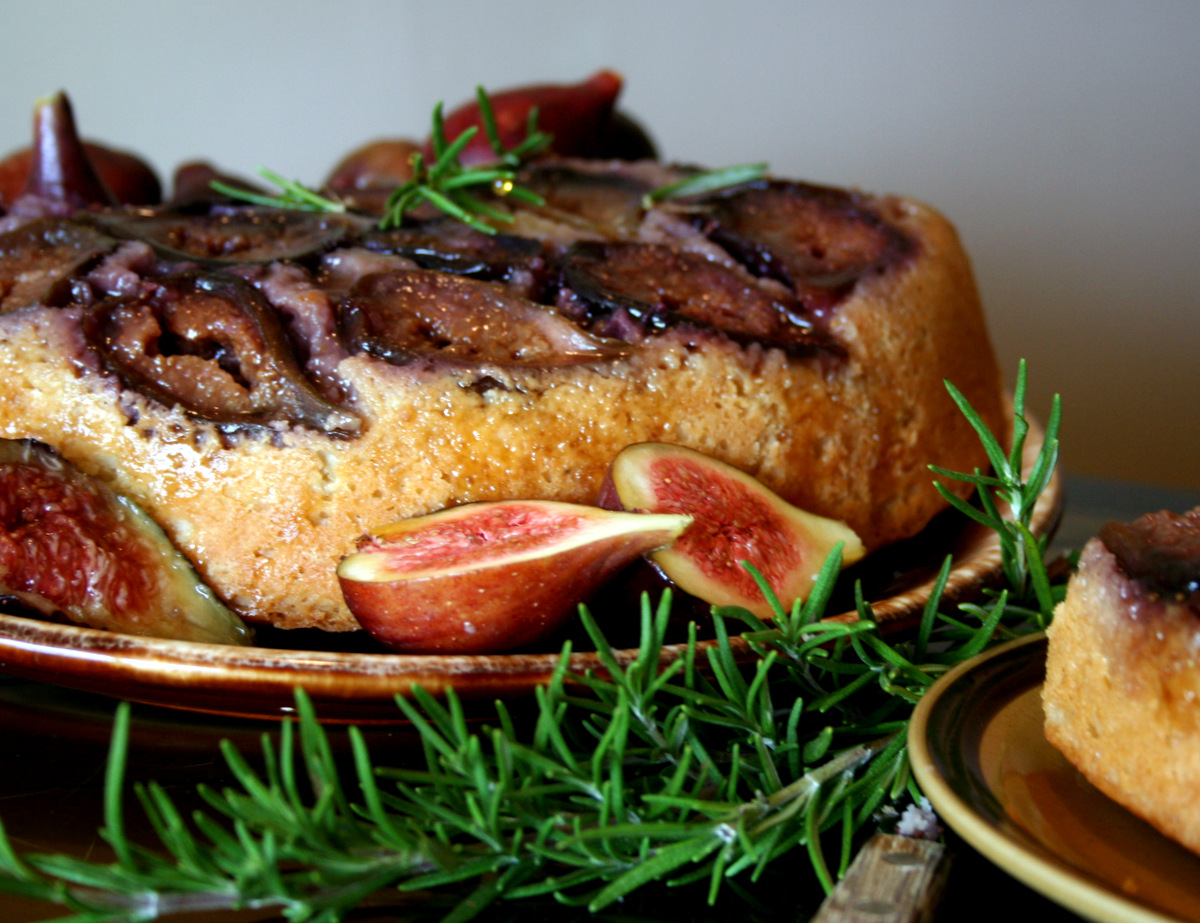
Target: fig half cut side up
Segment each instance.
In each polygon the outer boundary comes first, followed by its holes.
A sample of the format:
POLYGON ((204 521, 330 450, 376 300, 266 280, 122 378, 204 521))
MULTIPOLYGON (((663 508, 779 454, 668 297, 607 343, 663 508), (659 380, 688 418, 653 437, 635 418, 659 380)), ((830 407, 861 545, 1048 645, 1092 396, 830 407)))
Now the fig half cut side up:
POLYGON ((20 602, 22 611, 52 618, 64 616, 75 624, 136 635, 184 641, 229 644, 250 644, 250 630, 203 584, 186 558, 173 546, 161 528, 139 507, 72 465, 49 447, 31 440, 0 440, 0 595, 20 602))
POLYGON ((762 618, 771 618, 774 610, 743 562, 750 564, 762 575, 785 610, 806 597, 829 554, 841 543, 843 567, 863 557, 865 548, 856 533, 843 523, 804 511, 790 504, 745 472, 694 450, 670 444, 640 443, 623 449, 614 460, 600 494, 600 506, 650 513, 688 515, 695 521, 672 546, 650 553, 649 558, 676 587, 714 606, 741 606, 762 618))
POLYGON ((530 500, 471 503, 375 529, 360 540, 356 551, 342 559, 337 572, 345 602, 366 631, 388 648, 409 653, 467 654, 501 652, 530 645, 554 635, 595 590, 640 555, 671 544, 692 522, 687 515, 643 515, 559 502, 530 500))

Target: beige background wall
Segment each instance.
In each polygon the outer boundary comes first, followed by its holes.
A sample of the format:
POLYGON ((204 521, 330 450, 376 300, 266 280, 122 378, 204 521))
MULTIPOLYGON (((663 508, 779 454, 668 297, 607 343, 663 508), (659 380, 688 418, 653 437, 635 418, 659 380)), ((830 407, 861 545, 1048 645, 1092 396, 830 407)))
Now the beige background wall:
POLYGON ((604 66, 626 77, 623 106, 649 125, 665 157, 717 165, 766 159, 778 174, 924 198, 952 216, 972 253, 996 343, 1010 378, 1020 356, 1029 360, 1033 406, 1043 413, 1054 391, 1064 398, 1063 458, 1072 473, 1200 487, 1200 328, 1200 4, 1191 1, 1131 3, 1054 0, 977 4, 945 0, 822 3, 619 0, 522 2, 231 2, 181 3, 141 0, 22 3, 0 0, 0 154, 26 144, 32 100, 59 87, 69 90, 85 134, 142 152, 166 174, 180 161, 200 155, 247 175, 261 164, 316 184, 345 150, 378 135, 423 135, 434 101, 461 102, 479 82, 495 89, 532 81, 579 79, 604 66))

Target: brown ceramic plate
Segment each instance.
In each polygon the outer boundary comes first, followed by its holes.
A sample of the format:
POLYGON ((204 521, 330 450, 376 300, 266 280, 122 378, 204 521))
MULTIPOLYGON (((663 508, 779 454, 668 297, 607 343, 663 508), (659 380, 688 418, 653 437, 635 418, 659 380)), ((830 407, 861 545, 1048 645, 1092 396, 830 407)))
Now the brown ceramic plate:
MULTIPOLYGON (((0 671, 45 682, 158 705, 242 717, 275 717, 292 712, 296 685, 306 689, 323 720, 365 722, 399 720, 393 696, 408 693, 415 684, 437 694, 452 687, 463 698, 492 700, 527 694, 548 679, 559 661, 558 647, 516 654, 461 656, 390 654, 359 638, 313 632, 259 632, 256 647, 236 647, 144 638, 0 614, 0 671)), ((931 593, 937 570, 947 554, 953 555, 953 570, 946 592, 949 599, 966 598, 1000 577, 1000 550, 994 534, 951 510, 934 521, 921 535, 876 553, 847 572, 841 583, 848 589, 859 578, 878 620, 898 627, 917 618, 931 593)), ((617 646, 636 643, 636 606, 625 605, 625 613, 605 613, 605 635, 617 646)), ((1040 499, 1033 525, 1039 535, 1053 530, 1061 510, 1061 487, 1057 477, 1040 499)), ((582 649, 576 638, 570 667, 579 672, 600 667, 597 655, 582 649)), ((843 621, 856 618, 848 591, 831 610, 843 621)), ((1031 464, 1041 446, 1041 430, 1032 429, 1026 445, 1026 465, 1031 464)), ((670 642, 663 651, 664 661, 678 657, 684 644, 670 642)), ((618 658, 627 663, 636 656, 636 647, 619 647, 618 658)), ((750 657, 749 649, 735 639, 736 653, 750 657)))
POLYGON ((1045 671, 1046 636, 1040 634, 1004 645, 949 672, 922 697, 909 728, 909 749, 915 776, 943 820, 976 849, 1010 874, 1084 918, 1107 923, 1165 923, 1169 921, 1200 921, 1200 858, 1164 836, 1092 787, 1044 737, 1041 687, 1045 671))

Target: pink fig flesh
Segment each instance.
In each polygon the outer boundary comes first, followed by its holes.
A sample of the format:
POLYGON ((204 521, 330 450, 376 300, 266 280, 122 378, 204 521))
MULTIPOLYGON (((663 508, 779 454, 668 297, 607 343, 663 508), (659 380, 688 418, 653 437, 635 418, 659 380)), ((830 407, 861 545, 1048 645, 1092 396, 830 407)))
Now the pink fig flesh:
POLYGON ((467 654, 494 653, 529 646, 554 634, 572 617, 578 604, 618 571, 645 552, 668 545, 690 524, 685 515, 644 515, 548 501, 505 501, 468 504, 380 528, 361 538, 356 552, 342 559, 337 574, 346 603, 365 630, 388 648, 408 653, 467 654))
POLYGON ((749 475, 725 463, 695 451, 675 445, 644 443, 625 448, 615 459, 601 492, 601 505, 639 512, 689 515, 695 521, 673 545, 648 555, 667 577, 681 589, 716 606, 741 606, 761 617, 770 618, 774 611, 743 562, 751 564, 764 578, 785 610, 806 596, 830 552, 841 542, 843 566, 861 558, 865 550, 857 535, 843 523, 815 515, 791 505, 749 475))

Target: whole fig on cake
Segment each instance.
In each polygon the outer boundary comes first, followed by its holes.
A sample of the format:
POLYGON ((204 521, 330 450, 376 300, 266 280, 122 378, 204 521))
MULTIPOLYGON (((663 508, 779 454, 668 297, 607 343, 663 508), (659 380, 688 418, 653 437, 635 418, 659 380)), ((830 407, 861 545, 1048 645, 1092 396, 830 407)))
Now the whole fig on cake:
POLYGON ((69 98, 62 92, 38 100, 34 112, 34 143, 10 154, 0 161, 0 207, 9 208, 24 194, 73 208, 94 204, 153 204, 162 200, 161 183, 151 167, 137 155, 82 139, 78 132, 69 98))
MULTIPOLYGON (((559 156, 594 156, 603 145, 623 83, 622 78, 613 71, 603 70, 576 84, 543 84, 503 90, 489 94, 487 102, 491 109, 498 141, 505 150, 518 146, 528 138, 531 114, 535 117, 537 129, 550 135, 550 151, 559 156)), ((459 155, 463 164, 488 163, 497 157, 485 130, 483 112, 479 101, 473 99, 445 115, 443 126, 445 138, 451 142, 470 128, 478 132, 459 155)), ((433 160, 438 154, 431 138, 425 145, 426 157, 433 160)))
POLYGON ((528 646, 555 634, 594 590, 643 553, 671 544, 692 521, 685 515, 643 515, 550 501, 499 501, 468 504, 388 525, 370 532, 359 541, 357 551, 342 559, 337 572, 345 601, 360 623, 375 639, 394 650, 412 653, 471 654, 498 652, 528 646))
POLYGON ((678 588, 713 605, 742 607, 765 619, 775 612, 746 564, 758 571, 786 610, 807 594, 829 554, 840 544, 843 566, 862 558, 865 549, 855 532, 841 522, 811 514, 788 503, 743 471, 696 451, 676 445, 643 443, 627 447, 615 458, 601 492, 601 506, 648 513, 687 515, 694 521, 672 546, 650 553, 649 558, 678 588))

